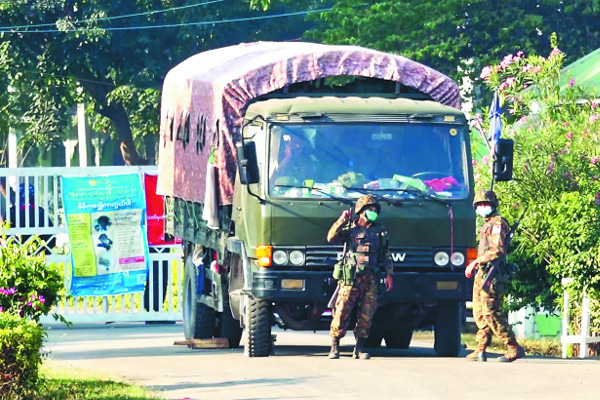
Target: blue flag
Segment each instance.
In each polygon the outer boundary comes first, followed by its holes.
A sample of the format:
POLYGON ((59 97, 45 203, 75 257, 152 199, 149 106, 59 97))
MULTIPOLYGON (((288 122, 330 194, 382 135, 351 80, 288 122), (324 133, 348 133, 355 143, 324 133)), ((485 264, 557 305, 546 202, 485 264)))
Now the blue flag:
POLYGON ((500 138, 502 126, 501 115, 500 100, 498 94, 498 92, 494 92, 494 96, 490 107, 489 114, 489 118, 490 122, 489 127, 489 134, 488 139, 490 143, 492 151, 495 151, 496 145, 500 138))

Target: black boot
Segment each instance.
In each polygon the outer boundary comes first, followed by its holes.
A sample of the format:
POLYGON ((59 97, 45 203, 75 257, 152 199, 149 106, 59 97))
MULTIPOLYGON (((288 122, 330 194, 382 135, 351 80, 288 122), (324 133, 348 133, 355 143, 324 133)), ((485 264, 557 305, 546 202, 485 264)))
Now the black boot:
POLYGON ((365 351, 365 343, 366 339, 364 338, 358 338, 357 341, 354 351, 353 355, 355 359, 359 359, 363 360, 370 359, 370 355, 369 353, 365 351))
POLYGON ((512 362, 520 358, 526 357, 525 350, 519 345, 515 339, 511 339, 507 345, 508 349, 506 354, 498 358, 498 362, 512 362))
POLYGON ((339 359, 339 345, 340 339, 338 338, 333 338, 330 352, 328 356, 329 359, 339 359))

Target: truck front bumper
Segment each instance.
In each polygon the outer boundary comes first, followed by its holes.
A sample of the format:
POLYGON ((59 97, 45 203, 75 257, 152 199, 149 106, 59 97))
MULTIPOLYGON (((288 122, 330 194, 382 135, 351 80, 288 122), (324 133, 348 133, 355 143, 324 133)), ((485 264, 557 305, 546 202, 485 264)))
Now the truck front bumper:
MULTIPOLYGON (((245 291, 253 297, 276 301, 300 301, 305 302, 322 301, 327 302, 335 289, 337 282, 331 277, 331 273, 326 271, 263 271, 253 274, 251 288, 245 291)), ((394 287, 392 291, 382 294, 380 298, 380 303, 401 302, 426 303, 432 303, 445 300, 462 301, 470 300, 472 295, 472 283, 466 279, 462 272, 442 272, 438 273, 430 272, 395 272, 393 277, 394 287)))

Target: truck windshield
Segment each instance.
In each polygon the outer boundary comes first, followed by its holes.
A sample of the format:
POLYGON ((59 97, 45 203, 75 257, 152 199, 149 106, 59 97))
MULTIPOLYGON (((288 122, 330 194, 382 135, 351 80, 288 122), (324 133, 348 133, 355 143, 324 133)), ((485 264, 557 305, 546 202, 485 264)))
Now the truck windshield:
POLYGON ((393 198, 415 197, 411 192, 417 191, 445 199, 465 198, 468 193, 468 183, 465 179, 467 169, 463 128, 455 125, 422 124, 356 123, 324 123, 320 124, 272 124, 270 129, 269 194, 273 197, 327 197, 327 193, 340 197, 355 198, 362 196, 365 191, 377 191, 378 195, 393 198))

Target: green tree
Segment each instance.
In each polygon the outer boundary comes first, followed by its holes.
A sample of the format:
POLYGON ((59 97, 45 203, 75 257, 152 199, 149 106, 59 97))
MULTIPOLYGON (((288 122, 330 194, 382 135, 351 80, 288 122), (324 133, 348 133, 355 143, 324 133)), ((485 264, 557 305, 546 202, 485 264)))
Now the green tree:
MULTIPOLYGON (((502 213, 512 219, 516 218, 520 211, 527 208, 519 233, 515 257, 521 261, 522 269, 513 285, 512 293, 524 303, 546 305, 563 294, 562 278, 573 278, 569 287, 578 300, 585 291, 596 305, 600 297, 600 117, 596 95, 588 94, 571 79, 564 91, 560 89, 560 71, 566 55, 556 47, 556 39, 553 38, 553 49, 548 57, 519 54, 505 56, 501 62, 484 68, 481 75, 490 89, 498 91, 503 101, 503 136, 511 138, 515 141, 514 180, 506 183, 497 183, 494 187, 502 201, 502 213)), ((478 188, 490 188, 490 159, 484 159, 475 166, 478 188)), ((600 331, 600 321, 593 322, 595 331, 600 331)))
MULTIPOLYGON (((483 0, 405 0, 401 1, 385 0, 338 0, 333 2, 333 10, 309 18, 317 19, 317 27, 307 33, 306 38, 327 43, 360 45, 400 54, 435 68, 458 80, 464 75, 456 68, 460 66, 474 77, 483 67, 504 56, 520 50, 530 53, 542 54, 545 50, 551 33, 556 32, 565 52, 575 59, 600 46, 600 0, 576 0, 565 2, 558 0, 540 0, 532 1, 510 0, 495 1, 483 0)), ((324 5, 332 2, 324 0, 324 5)))
MULTIPOLYGON (((299 38, 306 26, 302 17, 277 18, 243 21, 248 18, 265 17, 265 11, 250 8, 250 1, 218 0, 0 0, 0 87, 10 86, 14 91, 12 95, 0 97, 0 126, 21 123, 25 134, 25 143, 48 147, 61 140, 64 130, 71 125, 71 110, 76 102, 85 101, 93 112, 92 123, 95 129, 108 132, 118 139, 125 162, 132 165, 153 162, 154 144, 143 147, 144 143, 157 143, 158 130, 160 86, 167 71, 182 60, 200 51, 255 40, 291 40, 299 38), (2 104, 11 104, 7 112, 2 104), (217 22, 234 19, 229 24, 217 22), (155 140, 144 141, 145 136, 155 140)), ((272 5, 269 14, 306 9, 306 2, 272 5)))

